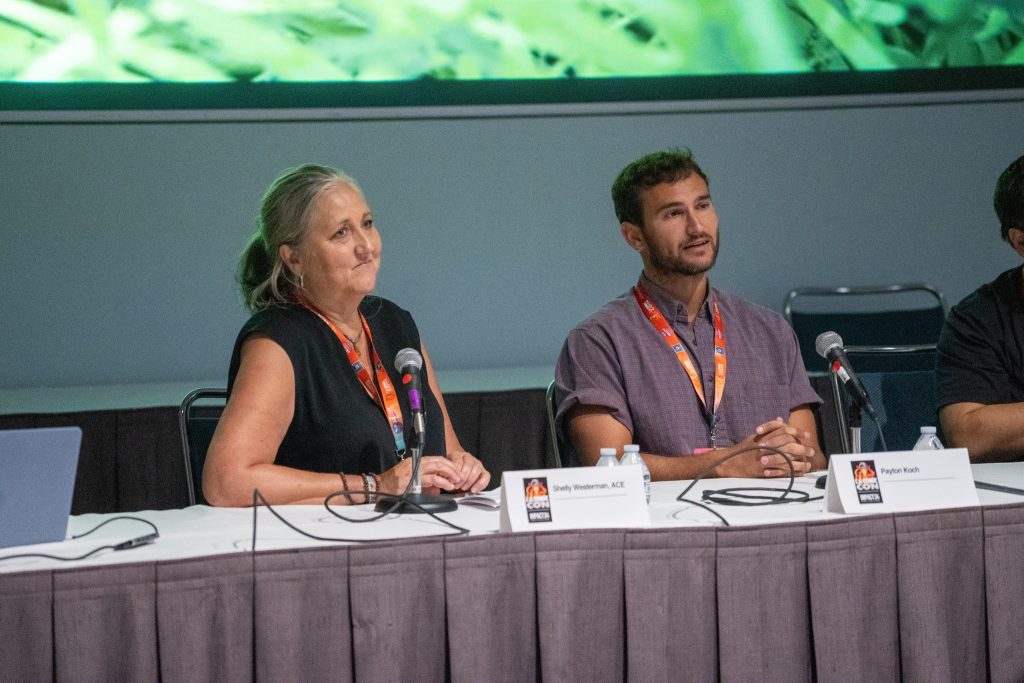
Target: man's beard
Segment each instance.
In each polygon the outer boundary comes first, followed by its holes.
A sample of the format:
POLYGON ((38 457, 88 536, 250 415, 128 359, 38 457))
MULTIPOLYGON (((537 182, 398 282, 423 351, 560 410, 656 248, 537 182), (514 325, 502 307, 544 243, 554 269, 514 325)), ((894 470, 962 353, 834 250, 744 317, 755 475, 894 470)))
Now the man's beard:
POLYGON ((673 252, 664 251, 653 245, 649 253, 651 265, 658 271, 664 274, 668 274, 692 276, 700 275, 708 271, 715 265, 719 249, 719 241, 708 236, 712 246, 712 253, 709 259, 705 260, 688 259, 677 251, 673 252))

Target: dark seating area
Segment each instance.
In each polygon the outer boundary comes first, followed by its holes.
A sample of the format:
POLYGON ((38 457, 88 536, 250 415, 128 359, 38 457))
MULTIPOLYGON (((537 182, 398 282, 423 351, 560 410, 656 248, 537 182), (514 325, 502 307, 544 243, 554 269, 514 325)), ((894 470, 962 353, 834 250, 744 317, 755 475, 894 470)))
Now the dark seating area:
POLYGON ((783 303, 783 314, 794 328, 807 371, 814 374, 827 372, 828 364, 818 353, 815 347, 817 336, 826 331, 833 331, 841 337, 847 353, 856 360, 856 367, 862 372, 930 370, 935 364, 935 345, 938 341, 947 310, 945 297, 939 289, 927 283, 902 283, 867 286, 801 287, 790 290, 783 303))
MULTIPOLYGON (((179 405, 154 408, 51 413, 0 415, 0 429, 77 425, 84 430, 72 514, 122 512, 146 509, 175 509, 189 505, 188 483, 179 425, 179 405)), ((493 474, 492 486, 500 485, 500 473, 505 470, 555 466, 548 447, 544 388, 511 391, 451 393, 445 397, 452 422, 464 447, 479 457, 493 474)))
MULTIPOLYGON (((146 509, 175 509, 190 505, 189 488, 179 422, 179 405, 152 408, 0 415, 0 429, 77 425, 84 430, 72 514, 124 512, 146 509)), ((466 392, 446 394, 445 399, 453 425, 464 447, 479 457, 492 473, 491 488, 500 485, 502 471, 553 467, 557 466, 548 428, 546 392, 544 388, 503 391, 466 392)), ((827 377, 811 377, 812 385, 826 402, 819 412, 819 432, 825 453, 839 452, 841 444, 827 377)))

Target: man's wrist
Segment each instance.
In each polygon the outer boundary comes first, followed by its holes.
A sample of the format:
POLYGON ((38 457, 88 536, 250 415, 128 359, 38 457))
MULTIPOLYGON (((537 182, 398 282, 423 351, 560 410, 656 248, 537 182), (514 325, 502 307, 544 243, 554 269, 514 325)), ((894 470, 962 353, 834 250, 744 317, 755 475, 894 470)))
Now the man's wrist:
MULTIPOLYGON (((733 452, 733 447, 722 447, 720 448, 713 448, 703 449, 702 455, 707 456, 707 463, 704 468, 724 458, 733 452)), ((716 464, 707 476, 719 478, 729 476, 731 459, 716 464)))

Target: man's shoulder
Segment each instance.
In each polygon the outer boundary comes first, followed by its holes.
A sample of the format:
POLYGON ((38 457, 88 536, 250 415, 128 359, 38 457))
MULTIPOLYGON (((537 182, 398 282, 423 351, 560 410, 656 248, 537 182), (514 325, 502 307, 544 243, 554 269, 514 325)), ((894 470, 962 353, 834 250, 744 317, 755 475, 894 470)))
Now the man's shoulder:
POLYGON ((1017 266, 1002 273, 993 280, 980 286, 955 305, 951 311, 953 318, 966 316, 970 317, 992 313, 1000 309, 1011 307, 1019 302, 1018 294, 1020 285, 1021 267, 1017 266))
MULTIPOLYGON (((634 298, 629 291, 606 303, 575 326, 572 332, 586 335, 607 334, 623 330, 634 330, 637 321, 643 321, 643 316, 634 298)), ((728 327, 730 318, 734 324, 775 331, 788 329, 789 325, 781 314, 767 307, 736 295, 714 289, 714 295, 728 327)))
POLYGON ((715 289, 715 295, 724 317, 731 317, 745 324, 756 325, 776 329, 789 327, 788 323, 780 313, 763 305, 748 300, 742 297, 715 289))
POLYGON ((573 329, 573 333, 580 333, 589 334, 612 331, 624 325, 628 325, 636 304, 634 298, 627 292, 605 303, 597 310, 579 322, 573 329))

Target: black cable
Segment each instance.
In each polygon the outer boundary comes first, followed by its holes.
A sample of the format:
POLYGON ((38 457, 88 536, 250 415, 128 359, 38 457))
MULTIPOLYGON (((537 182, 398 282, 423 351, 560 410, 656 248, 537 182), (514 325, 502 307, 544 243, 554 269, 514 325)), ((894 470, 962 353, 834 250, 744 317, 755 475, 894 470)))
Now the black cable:
POLYGON ((701 508, 709 512, 717 517, 727 526, 731 526, 727 519, 718 512, 709 506, 699 502, 681 498, 677 498, 680 502, 684 502, 701 508))
POLYGON ((107 549, 117 550, 118 548, 113 545, 105 545, 94 549, 82 555, 71 557, 65 557, 41 553, 26 553, 3 556, 0 556, 0 561, 24 558, 42 558, 63 561, 76 561, 85 559, 95 554, 107 549))
POLYGON ((364 523, 377 521, 391 514, 403 504, 411 506, 461 533, 469 533, 469 531, 442 518, 418 504, 405 498, 410 492, 413 482, 416 481, 422 457, 414 458, 412 473, 404 491, 399 495, 384 493, 379 491, 359 490, 346 490, 335 492, 326 497, 323 504, 326 510, 332 515, 343 521, 354 523, 364 523), (376 515, 364 518, 352 518, 344 516, 330 507, 330 501, 341 496, 345 496, 351 501, 352 494, 376 494, 377 497, 390 498, 395 500, 390 507, 376 515))
MULTIPOLYGON (((791 491, 794 481, 794 474, 795 470, 791 458, 781 450, 768 446, 754 445, 729 453, 710 464, 698 473, 690 483, 676 499, 681 500, 699 481, 703 479, 717 467, 723 463, 735 457, 752 451, 765 450, 773 452, 783 457, 786 461, 789 467, 789 483, 785 491, 791 491)), ((745 487, 734 487, 735 490, 743 490, 745 487)), ((746 487, 756 489, 757 487, 746 487)))
MULTIPOLYGON (((333 537, 320 536, 306 531, 298 527, 287 520, 269 503, 258 489, 253 489, 253 513, 252 552, 256 551, 257 525, 257 510, 260 504, 266 507, 268 511, 288 528, 303 536, 314 540, 330 542, 363 543, 390 541, 397 540, 393 538, 374 539, 333 537)), ((468 534, 470 530, 453 524, 424 509, 412 501, 405 501, 406 504, 413 506, 456 530, 456 533, 431 534, 431 537, 437 537, 458 536, 468 534)), ((347 493, 358 494, 375 493, 367 490, 351 490, 347 493)), ((391 494, 382 494, 378 492, 379 495, 395 498, 400 501, 402 497, 391 494)), ((345 521, 370 521, 368 520, 353 520, 336 514, 334 515, 345 521)), ((344 490, 329 495, 328 499, 344 494, 344 490)), ((380 519, 386 513, 374 517, 373 520, 380 519)))
MULTIPOLYGON (((369 494, 378 492, 365 490, 357 491, 345 490, 333 493, 326 497, 323 504, 329 513, 344 521, 352 523, 361 523, 377 521, 392 513, 400 506, 403 501, 426 513, 420 506, 405 500, 405 496, 410 493, 413 482, 416 481, 422 457, 414 457, 412 473, 405 489, 395 502, 386 510, 376 515, 362 519, 348 518, 330 509, 329 502, 340 495, 345 495, 351 504, 351 494, 362 493, 367 495, 369 501, 369 494)), ((395 497, 391 494, 378 494, 381 495, 395 497)))
POLYGON ((882 447, 882 452, 887 452, 888 450, 884 436, 883 430, 880 422, 877 416, 873 411, 868 413, 872 419, 876 426, 878 433, 878 437, 881 443, 882 447))
POLYGON ((740 506, 751 507, 792 503, 804 503, 810 500, 810 494, 799 490, 783 490, 783 496, 769 496, 746 493, 754 491, 777 492, 781 490, 773 487, 730 487, 716 490, 705 490, 702 494, 702 499, 714 503, 730 506, 740 506), (795 496, 790 499, 789 494, 795 496))
MULTIPOLYGON (((377 521, 387 516, 403 504, 411 506, 457 531, 452 534, 439 534, 443 536, 452 536, 469 534, 470 530, 454 524, 442 518, 411 500, 406 499, 418 472, 421 458, 414 458, 413 470, 405 489, 400 496, 366 489, 360 490, 342 490, 332 493, 326 497, 323 504, 326 510, 332 515, 343 521, 354 523, 361 523, 377 521), (380 497, 391 498, 395 501, 388 509, 371 517, 358 519, 344 516, 332 509, 329 504, 335 497, 346 496, 351 503, 351 496, 358 494, 367 495, 367 501, 372 493, 380 497)), ((287 521, 278 513, 258 490, 253 490, 253 515, 252 552, 256 550, 257 524, 256 510, 260 501, 280 521, 289 528, 304 536, 316 540, 336 542, 361 543, 395 539, 359 539, 323 537, 306 532, 287 521)))
POLYGON ((81 555, 72 557, 65 557, 42 553, 24 553, 0 556, 0 561, 15 559, 36 557, 61 561, 76 561, 85 559, 104 550, 120 551, 151 544, 159 538, 158 528, 150 521, 139 517, 124 515, 119 515, 106 520, 83 533, 71 536, 69 540, 78 539, 89 535, 111 522, 122 520, 130 520, 143 522, 153 529, 152 533, 130 539, 117 544, 100 546, 81 555))
POLYGON ((159 537, 159 533, 156 525, 149 521, 140 517, 125 515, 119 515, 104 521, 85 532, 69 537, 72 539, 76 539, 84 537, 93 533, 107 524, 120 520, 129 520, 143 522, 151 527, 156 537, 159 537))
POLYGON ((703 503, 685 498, 686 494, 699 482, 721 464, 735 457, 752 451, 767 450, 782 456, 789 467, 789 482, 785 489, 770 487, 732 487, 714 490, 710 489, 702 493, 702 499, 716 504, 738 506, 758 506, 808 502, 819 498, 811 499, 807 493, 793 490, 795 479, 795 470, 792 459, 785 453, 774 447, 755 445, 727 454, 710 464, 697 474, 691 482, 677 497, 677 502, 683 502, 700 507, 714 514, 728 526, 729 522, 720 514, 703 503), (747 493, 752 491, 763 491, 782 492, 782 496, 766 496, 747 493), (761 502, 747 502, 755 500, 761 502))
POLYGON ((364 490, 335 491, 325 499, 324 505, 328 512, 342 521, 354 523, 361 523, 377 521, 391 513, 402 504, 408 505, 446 525, 463 533, 471 531, 446 520, 415 502, 405 497, 407 492, 400 495, 364 490), (375 494, 378 498, 393 499, 394 503, 385 511, 371 517, 361 519, 346 517, 330 507, 329 502, 335 498, 347 494, 375 494))

